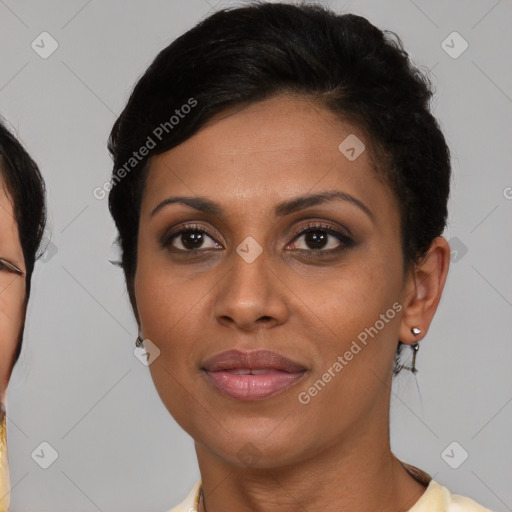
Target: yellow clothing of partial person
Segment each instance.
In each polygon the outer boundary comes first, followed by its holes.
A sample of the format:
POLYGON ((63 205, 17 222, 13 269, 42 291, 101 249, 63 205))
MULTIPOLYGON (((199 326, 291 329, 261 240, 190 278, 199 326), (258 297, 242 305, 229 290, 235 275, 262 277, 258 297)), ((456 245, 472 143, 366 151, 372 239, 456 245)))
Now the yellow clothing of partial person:
POLYGON ((6 425, 6 416, 3 404, 0 404, 0 512, 7 512, 10 502, 10 479, 7 454, 6 425))
MULTIPOLYGON (((433 480, 430 480, 426 490, 413 507, 409 509, 409 512, 491 512, 490 510, 480 505, 473 500, 469 498, 451 493, 446 487, 442 486, 433 480)), ((201 481, 198 481, 195 485, 186 498, 178 505, 168 512, 197 512, 201 481)))

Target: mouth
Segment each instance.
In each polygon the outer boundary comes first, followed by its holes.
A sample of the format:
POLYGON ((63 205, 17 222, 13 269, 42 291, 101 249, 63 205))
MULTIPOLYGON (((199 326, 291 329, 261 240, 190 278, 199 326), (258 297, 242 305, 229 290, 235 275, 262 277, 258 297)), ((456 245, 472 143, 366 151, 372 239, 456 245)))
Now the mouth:
POLYGON ((307 371, 304 366, 273 351, 261 350, 249 352, 243 352, 236 350, 230 350, 219 354, 207 360, 201 367, 211 385, 224 395, 237 400, 244 401, 263 400, 282 392, 294 385, 303 378, 307 371))

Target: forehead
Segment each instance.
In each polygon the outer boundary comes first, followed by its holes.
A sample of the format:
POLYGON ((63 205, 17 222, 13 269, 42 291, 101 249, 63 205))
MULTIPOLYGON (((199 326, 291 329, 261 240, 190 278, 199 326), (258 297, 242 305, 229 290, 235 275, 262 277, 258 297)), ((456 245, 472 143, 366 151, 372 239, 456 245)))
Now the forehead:
POLYGON ((370 142, 359 128, 342 120, 313 100, 282 95, 244 107, 233 108, 216 115, 193 136, 171 150, 152 158, 145 190, 146 203, 156 204, 170 194, 209 196, 236 209, 252 205, 265 209, 274 203, 293 196, 336 188, 359 198, 366 203, 393 202, 391 191, 382 182, 374 170, 370 142))
POLYGON ((0 158, 0 221, 3 222, 3 226, 4 228, 9 224, 13 223, 16 224, 14 213, 14 207, 13 198, 6 181, 4 175, 4 170, 1 155, 0 158))
POLYGON ((12 198, 10 193, 7 187, 7 185, 3 176, 2 162, 0 157, 0 220, 4 219, 13 218, 13 209, 12 198))

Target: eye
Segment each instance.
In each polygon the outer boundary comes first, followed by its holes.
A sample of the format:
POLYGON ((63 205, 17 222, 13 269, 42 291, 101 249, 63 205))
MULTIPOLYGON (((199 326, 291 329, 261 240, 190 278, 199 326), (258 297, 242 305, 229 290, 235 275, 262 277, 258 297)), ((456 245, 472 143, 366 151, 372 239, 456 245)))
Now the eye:
POLYGON ((198 225, 185 225, 169 234, 165 234, 161 242, 161 246, 177 252, 192 253, 199 250, 212 249, 222 249, 223 247, 214 240, 213 235, 204 228, 198 225))
POLYGON ((0 271, 5 271, 16 274, 21 275, 23 274, 23 271, 13 264, 5 259, 0 257, 0 271))
MULTIPOLYGON (((291 244, 291 248, 299 251, 308 252, 315 256, 327 255, 341 251, 354 245, 353 240, 341 231, 331 226, 319 223, 311 223, 295 237, 291 244)), ((223 249, 223 246, 215 241, 215 235, 212 234, 202 226, 194 224, 195 225, 184 225, 168 234, 165 234, 161 241, 161 246, 175 253, 179 253, 193 255, 208 250, 216 250, 223 249)))
POLYGON ((353 240, 345 234, 331 226, 319 223, 311 223, 295 237, 292 248, 300 251, 317 252, 319 256, 334 253, 353 246, 354 244, 353 240))

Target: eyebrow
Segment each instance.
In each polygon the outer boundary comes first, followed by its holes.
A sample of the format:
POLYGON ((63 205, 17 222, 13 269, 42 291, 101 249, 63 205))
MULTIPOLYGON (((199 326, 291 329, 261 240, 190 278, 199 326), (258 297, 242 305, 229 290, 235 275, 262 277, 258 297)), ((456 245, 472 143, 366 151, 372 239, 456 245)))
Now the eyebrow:
MULTIPOLYGON (((362 201, 347 193, 336 190, 329 190, 318 193, 303 195, 277 204, 274 211, 276 217, 280 217, 288 215, 300 210, 334 200, 342 200, 351 204, 357 207, 368 215, 372 221, 376 221, 372 212, 362 201)), ((225 215, 225 212, 219 204, 205 197, 191 196, 171 196, 159 203, 152 211, 150 215, 151 217, 155 215, 163 208, 168 205, 176 203, 180 203, 202 212, 219 216, 225 215)))

